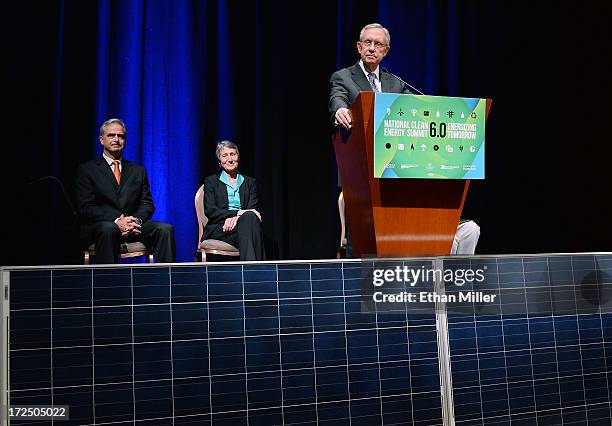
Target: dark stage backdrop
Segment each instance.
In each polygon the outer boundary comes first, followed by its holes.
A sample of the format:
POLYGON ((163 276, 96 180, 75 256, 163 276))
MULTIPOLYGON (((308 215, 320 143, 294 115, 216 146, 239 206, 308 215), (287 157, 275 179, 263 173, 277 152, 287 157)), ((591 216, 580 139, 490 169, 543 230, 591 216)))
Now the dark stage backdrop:
POLYGON ((383 65, 428 94, 492 98, 494 102, 487 128, 487 180, 472 183, 464 214, 482 225, 479 253, 518 253, 607 250, 612 248, 609 123, 612 110, 608 65, 610 56, 610 6, 586 2, 563 9, 557 2, 374 1, 367 3, 345 1, 306 3, 271 1, 121 1, 10 2, 4 17, 5 109, 11 111, 4 125, 2 183, 2 264, 78 263, 75 220, 68 201, 74 197, 74 173, 78 164, 100 154, 97 126, 108 117, 122 117, 128 125, 128 146, 124 156, 147 166, 157 210, 154 218, 175 224, 179 262, 192 260, 198 234, 192 197, 205 176, 216 171, 215 142, 231 138, 241 147, 241 171, 259 179, 268 257, 281 260, 333 257, 339 236, 335 161, 327 119, 327 101, 330 73, 357 61, 355 43, 360 27, 377 20, 390 29, 393 46, 383 65))

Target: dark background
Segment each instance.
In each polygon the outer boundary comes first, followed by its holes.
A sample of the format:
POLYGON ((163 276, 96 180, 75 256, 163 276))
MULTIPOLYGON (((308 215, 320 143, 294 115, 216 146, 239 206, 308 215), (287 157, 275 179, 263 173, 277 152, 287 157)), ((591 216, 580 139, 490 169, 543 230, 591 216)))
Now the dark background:
POLYGON ((231 138, 241 146, 241 172, 259 179, 269 259, 333 258, 339 237, 335 159, 327 119, 327 99, 331 72, 357 62, 355 43, 361 26, 378 21, 390 29, 392 50, 382 64, 428 94, 490 98, 493 104, 487 127, 486 181, 472 181, 464 215, 478 221, 482 231, 477 253, 518 253, 608 251, 612 248, 612 210, 610 206, 611 137, 608 124, 612 118, 609 62, 611 5, 591 2, 562 6, 555 2, 385 2, 352 3, 347 1, 316 3, 264 2, 228 2, 218 1, 146 2, 8 2, 4 22, 5 115, 2 160, 2 265, 80 263, 74 216, 57 186, 61 181, 73 200, 75 166, 98 155, 97 128, 109 116, 125 117, 128 127, 128 158, 148 166, 157 208, 156 219, 172 222, 177 229, 178 261, 191 261, 198 236, 192 197, 205 176, 215 171, 214 146, 219 139, 231 138), (159 106, 160 90, 171 101, 159 106), (130 68, 136 57, 145 65, 130 68))

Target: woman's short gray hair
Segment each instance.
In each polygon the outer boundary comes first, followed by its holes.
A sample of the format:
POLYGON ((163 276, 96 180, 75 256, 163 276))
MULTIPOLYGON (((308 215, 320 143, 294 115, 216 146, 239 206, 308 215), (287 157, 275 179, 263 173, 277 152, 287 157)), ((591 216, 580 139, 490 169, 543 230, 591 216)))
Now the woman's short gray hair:
POLYGON ((239 150, 237 145, 235 143, 228 140, 224 140, 222 141, 217 143, 216 150, 216 156, 220 161, 220 153, 223 148, 234 149, 235 149, 238 154, 239 154, 239 150))
POLYGON ((104 136, 106 127, 112 124, 119 124, 123 129, 124 133, 127 133, 125 124, 121 119, 117 118, 112 118, 107 120, 103 123, 102 124, 100 128, 100 136, 104 136))

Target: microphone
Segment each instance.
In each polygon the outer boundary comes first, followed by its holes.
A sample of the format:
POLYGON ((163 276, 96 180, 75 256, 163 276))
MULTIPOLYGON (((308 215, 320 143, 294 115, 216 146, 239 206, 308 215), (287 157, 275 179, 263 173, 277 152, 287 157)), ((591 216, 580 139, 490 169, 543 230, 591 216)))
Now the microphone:
POLYGON ((398 76, 390 72, 387 68, 383 67, 382 66, 382 70, 389 74, 399 81, 401 83, 406 86, 407 86, 413 91, 421 95, 425 95, 423 92, 406 82, 398 76))

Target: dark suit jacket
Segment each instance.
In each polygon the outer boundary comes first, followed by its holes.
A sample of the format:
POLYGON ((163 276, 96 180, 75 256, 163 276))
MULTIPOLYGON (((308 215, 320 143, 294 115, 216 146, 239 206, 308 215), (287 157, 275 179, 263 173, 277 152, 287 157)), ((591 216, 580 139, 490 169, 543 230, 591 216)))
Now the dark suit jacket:
MULTIPOLYGON (((205 214, 208 219, 208 222, 203 231, 202 239, 208 239, 213 232, 215 227, 222 227, 226 219, 237 215, 238 210, 229 210, 229 205, 227 189, 226 185, 219 180, 220 173, 206 177, 204 181, 204 188, 205 192, 204 199, 204 204, 205 214)), ((261 213, 258 207, 258 197, 256 181, 254 178, 243 175, 244 181, 239 189, 241 209, 256 209, 261 213)))
MULTIPOLYGON (((353 102, 354 102, 360 91, 372 91, 370 84, 358 62, 350 67, 342 69, 333 73, 330 80, 331 86, 328 107, 332 124, 334 121, 336 112, 340 107, 349 108, 353 102)), ((399 93, 410 94, 412 93, 407 86, 380 66, 379 70, 382 92, 389 93, 399 93)))
POLYGON ((148 179, 145 168, 124 159, 122 163, 121 183, 118 185, 111 168, 103 157, 80 165, 77 173, 76 188, 80 218, 82 225, 103 221, 113 221, 121 215, 138 217, 144 222, 150 220, 155 210, 148 179))

